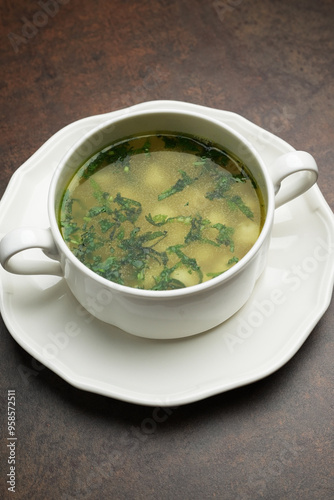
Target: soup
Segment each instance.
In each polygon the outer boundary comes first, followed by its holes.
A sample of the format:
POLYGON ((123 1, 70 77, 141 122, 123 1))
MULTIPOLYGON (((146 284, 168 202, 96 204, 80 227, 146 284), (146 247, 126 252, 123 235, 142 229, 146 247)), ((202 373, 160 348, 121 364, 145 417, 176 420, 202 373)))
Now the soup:
POLYGON ((100 276, 122 285, 141 289, 156 290, 171 290, 199 284, 219 275, 234 266, 250 249, 258 238, 264 222, 265 212, 262 196, 256 183, 245 165, 236 157, 218 146, 195 138, 177 134, 161 133, 128 138, 107 147, 92 157, 80 167, 70 181, 62 198, 59 214, 59 226, 64 240, 75 256, 85 265, 100 276))

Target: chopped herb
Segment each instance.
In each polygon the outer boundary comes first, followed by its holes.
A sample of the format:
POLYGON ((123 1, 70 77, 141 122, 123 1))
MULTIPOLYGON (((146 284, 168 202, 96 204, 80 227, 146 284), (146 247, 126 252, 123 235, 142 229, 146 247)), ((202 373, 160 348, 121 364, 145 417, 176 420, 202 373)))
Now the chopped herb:
POLYGON ((194 241, 199 241, 199 242, 212 244, 217 246, 217 244, 211 240, 203 236, 203 231, 209 227, 210 227, 211 223, 208 219, 203 219, 199 214, 191 219, 191 226, 190 230, 186 236, 184 242, 187 244, 194 241))
POLYGON ((115 196, 114 202, 120 206, 120 209, 114 211, 116 216, 122 223, 127 220, 133 223, 135 223, 142 211, 142 207, 140 202, 133 200, 129 198, 122 197, 120 193, 117 193, 116 198, 115 196))
POLYGON ((230 259, 229 258, 228 265, 231 265, 237 263, 239 260, 239 258, 235 256, 233 257, 230 259))
POLYGON ((157 291, 172 290, 186 287, 186 285, 181 281, 171 277, 172 274, 178 266, 174 266, 170 268, 165 267, 159 276, 154 276, 155 284, 151 289, 157 291))
POLYGON ((151 213, 147 216, 145 216, 145 219, 151 224, 159 227, 167 223, 173 222, 177 221, 186 224, 190 224, 192 219, 190 216, 183 216, 169 217, 165 215, 159 214, 156 215, 152 217, 151 213))
POLYGON ((85 166, 81 173, 81 177, 85 179, 91 178, 92 174, 93 174, 98 170, 104 166, 110 163, 111 159, 111 158, 114 154, 115 153, 111 150, 106 150, 108 151, 103 151, 98 154, 90 161, 89 162, 87 166, 85 166))
POLYGON ((161 226, 165 224, 165 223, 169 221, 169 219, 167 215, 159 214, 152 216, 149 212, 149 214, 145 216, 145 219, 151 224, 155 226, 161 226))
POLYGON ((211 200, 216 199, 226 199, 229 206, 232 210, 239 209, 247 218, 253 219, 254 215, 250 208, 243 202, 242 198, 238 195, 234 195, 230 196, 228 193, 231 187, 237 183, 244 182, 246 181, 245 177, 241 176, 234 176, 230 174, 226 174, 225 172, 216 179, 215 186, 213 190, 206 193, 206 198, 211 200))
POLYGON ((219 149, 214 147, 209 147, 206 152, 206 157, 208 158, 215 163, 226 167, 230 160, 229 156, 226 153, 219 149))
POLYGON ((125 284, 121 274, 121 264, 118 259, 110 255, 106 260, 102 262, 101 259, 95 259, 93 264, 89 265, 90 269, 92 270, 101 276, 111 281, 113 281, 119 284, 125 284))
POLYGON ((234 228, 230 227, 226 227, 224 224, 218 223, 211 226, 214 228, 218 230, 218 235, 216 238, 217 243, 219 244, 223 244, 230 247, 231 252, 234 252, 234 243, 232 239, 232 236, 234 232, 234 228))
POLYGON ((89 220, 93 217, 95 217, 103 213, 110 214, 112 214, 112 210, 108 207, 105 205, 101 205, 103 206, 97 206, 93 207, 88 211, 88 215, 87 219, 89 220))
POLYGON ((237 182, 235 178, 230 174, 228 174, 224 172, 222 172, 216 180, 215 186, 214 190, 206 193, 206 198, 211 199, 209 200, 225 198, 227 193, 231 187, 233 185, 237 182))
POLYGON ((201 158, 203 159, 198 160, 193 163, 194 166, 201 166, 203 167, 205 163, 206 159, 205 158, 201 158))
POLYGON ((79 228, 76 222, 67 221, 63 221, 61 225, 64 239, 66 240, 64 241, 72 241, 71 239, 71 235, 79 230, 79 228))
POLYGON ((160 201, 166 198, 184 190, 186 186, 190 185, 198 179, 196 176, 196 178, 192 178, 184 171, 179 169, 179 173, 181 173, 181 178, 177 180, 177 181, 173 186, 168 189, 164 191, 159 195, 158 196, 158 200, 160 201))
POLYGON ((191 270, 197 272, 197 273, 199 277, 199 282, 202 282, 203 276, 202 272, 196 260, 196 259, 190 257, 185 254, 181 249, 184 246, 179 244, 179 245, 172 246, 167 249, 167 252, 174 253, 179 257, 181 263, 191 270))
POLYGON ((119 247, 124 251, 124 255, 121 260, 123 265, 127 264, 141 270, 148 267, 148 259, 152 258, 162 264, 166 264, 167 260, 166 252, 158 252, 153 247, 166 237, 167 233, 166 231, 147 232, 140 235, 140 228, 136 227, 131 232, 129 238, 123 238, 119 244, 119 247), (149 246, 145 246, 144 243, 153 242, 153 244, 149 246))
POLYGON ((237 208, 245 215, 250 219, 254 219, 254 215, 252 211, 243 201, 240 196, 236 195, 226 200, 232 210, 236 208, 237 208))
POLYGON ((159 135, 159 137, 161 137, 167 149, 172 149, 176 148, 177 144, 178 144, 177 139, 177 137, 164 135, 163 136, 159 135))
POLYGON ((109 196, 108 193, 104 193, 98 183, 92 178, 91 176, 89 180, 93 190, 93 194, 95 198, 96 198, 99 203, 104 202, 108 197, 109 196))
POLYGON ((89 229, 82 233, 81 237, 81 241, 77 248, 73 248, 73 252, 80 260, 89 261, 92 256, 94 251, 104 245, 104 242, 97 235, 93 224, 89 229))
POLYGON ((106 232, 113 227, 114 223, 107 219, 104 219, 99 221, 99 224, 101 228, 102 233, 104 233, 106 232))

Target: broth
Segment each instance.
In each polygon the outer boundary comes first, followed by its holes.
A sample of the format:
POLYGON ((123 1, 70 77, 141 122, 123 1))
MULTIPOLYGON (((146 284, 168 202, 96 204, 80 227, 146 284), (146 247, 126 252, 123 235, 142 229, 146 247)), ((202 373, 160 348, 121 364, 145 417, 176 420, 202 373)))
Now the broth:
POLYGON ((91 270, 107 279, 130 287, 153 290, 171 290, 199 284, 221 274, 237 263, 251 248, 261 232, 265 215, 264 203, 259 189, 247 168, 238 158, 217 146, 194 138, 176 134, 162 133, 129 138, 107 147, 84 163, 71 179, 63 196, 59 213, 59 226, 64 240, 75 256, 91 270))

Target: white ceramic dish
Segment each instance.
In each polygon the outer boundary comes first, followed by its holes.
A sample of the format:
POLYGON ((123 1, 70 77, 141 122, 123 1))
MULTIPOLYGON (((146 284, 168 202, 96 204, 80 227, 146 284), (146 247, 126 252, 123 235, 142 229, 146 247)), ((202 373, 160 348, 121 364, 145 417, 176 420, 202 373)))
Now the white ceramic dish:
MULTIPOLYGON (((0 270, 1 282, 0 305, 3 318, 14 339, 35 358, 73 385, 79 388, 130 402, 155 406, 172 406, 196 401, 263 378, 284 365, 298 350, 328 307, 332 295, 334 272, 334 216, 316 185, 304 195, 277 210, 267 268, 258 282, 250 299, 239 312, 223 324, 203 334, 178 340, 158 341, 135 337, 101 322, 86 312, 77 302, 62 279, 50 276, 16 276, 0 270)), ((46 208, 48 187, 54 169, 65 152, 81 135, 105 120, 125 112, 121 110, 115 112, 83 119, 64 128, 47 141, 14 175, 2 199, 0 207, 0 237, 16 227, 29 225, 31 219, 36 218, 42 227, 48 227, 48 217, 46 208)), ((246 137, 265 160, 270 162, 273 156, 294 150, 287 143, 236 114, 185 103, 177 103, 179 107, 204 113, 219 119, 246 137)), ((23 261, 41 258, 39 250, 31 250, 14 258, 23 261)), ((155 109, 162 101, 155 101, 134 106, 138 109, 155 109)), ((164 106, 173 106, 173 102, 163 102, 164 106)))

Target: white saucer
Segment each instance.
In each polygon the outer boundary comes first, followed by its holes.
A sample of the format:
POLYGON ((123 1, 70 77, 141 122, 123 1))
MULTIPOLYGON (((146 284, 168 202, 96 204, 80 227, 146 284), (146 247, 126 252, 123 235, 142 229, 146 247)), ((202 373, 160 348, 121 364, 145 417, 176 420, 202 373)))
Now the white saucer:
MULTIPOLYGON (((250 300, 236 315, 222 325, 206 333, 189 338, 169 341, 159 341, 137 338, 98 321, 81 309, 62 279, 46 276, 15 276, 0 269, 1 284, 0 295, 1 314, 13 338, 36 359, 73 385, 79 388, 130 402, 155 406, 172 406, 196 401, 261 379, 283 366, 298 350, 328 307, 332 296, 334 269, 334 218, 318 187, 314 186, 304 195, 277 210, 267 270, 258 282, 250 300)), ((129 110, 119 111, 83 119, 62 129, 44 144, 13 176, 0 204, 0 238, 11 229, 22 226, 48 227, 46 201, 49 182, 57 163, 69 147, 85 132, 109 118, 123 114, 129 110)), ((277 154, 294 150, 287 143, 236 114, 186 103, 177 102, 177 106, 187 110, 195 110, 222 120, 250 140, 265 160, 270 162, 277 154)), ((154 101, 137 105, 137 109, 154 109, 160 106, 174 108, 176 103, 172 101, 154 101)), ((40 258, 39 250, 22 253, 15 258, 24 260, 40 258)))

